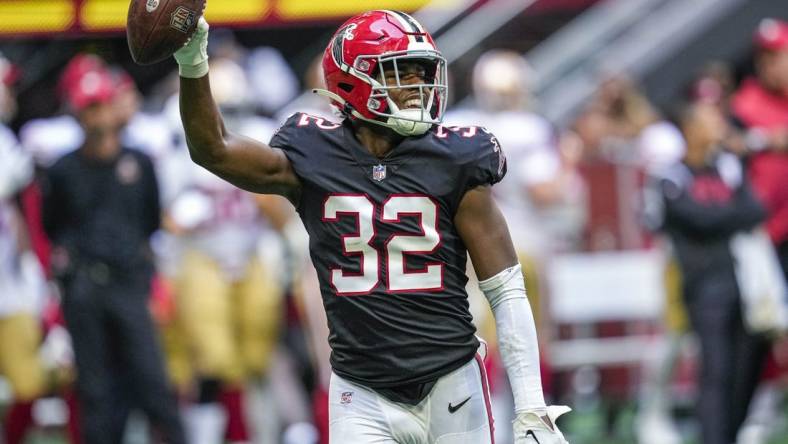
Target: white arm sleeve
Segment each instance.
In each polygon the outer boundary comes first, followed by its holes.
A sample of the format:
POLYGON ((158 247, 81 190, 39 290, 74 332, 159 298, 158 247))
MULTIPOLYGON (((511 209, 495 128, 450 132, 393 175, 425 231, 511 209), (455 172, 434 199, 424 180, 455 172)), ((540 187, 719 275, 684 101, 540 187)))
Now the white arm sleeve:
POLYGON ((498 341, 502 359, 510 381, 514 398, 515 411, 519 413, 525 411, 547 411, 542 390, 539 361, 539 354, 534 317, 526 295, 521 266, 517 264, 500 272, 494 276, 479 283, 480 288, 490 303, 496 323, 498 341))

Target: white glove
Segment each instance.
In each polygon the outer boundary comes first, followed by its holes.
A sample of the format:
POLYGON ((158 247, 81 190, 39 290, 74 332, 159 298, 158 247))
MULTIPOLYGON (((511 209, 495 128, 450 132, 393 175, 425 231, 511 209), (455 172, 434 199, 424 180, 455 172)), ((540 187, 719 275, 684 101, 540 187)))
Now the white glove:
POLYGON ((190 78, 200 78, 204 76, 208 73, 208 57, 207 50, 209 25, 202 15, 198 21, 197 28, 191 38, 184 46, 174 53, 174 57, 179 66, 179 73, 181 77, 190 78))
POLYGON ((514 439, 514 444, 568 444, 568 442, 556 425, 556 418, 572 410, 566 406, 547 406, 546 415, 549 417, 552 427, 542 419, 546 412, 533 411, 526 411, 518 414, 513 423, 514 439))
POLYGON ((74 355, 72 343, 70 335, 64 327, 60 326, 54 326, 47 334, 39 350, 39 355, 44 366, 48 369, 69 368, 73 366, 74 362, 74 355))

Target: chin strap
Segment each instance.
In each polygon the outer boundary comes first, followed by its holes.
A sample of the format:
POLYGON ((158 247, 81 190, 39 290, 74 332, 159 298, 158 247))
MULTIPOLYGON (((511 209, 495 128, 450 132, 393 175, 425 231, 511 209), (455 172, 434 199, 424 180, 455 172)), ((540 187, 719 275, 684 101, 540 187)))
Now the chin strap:
MULTIPOLYGON (((344 113, 348 114, 363 121, 375 124, 392 130, 403 136, 410 136, 422 134, 428 130, 431 124, 425 124, 424 131, 414 132, 408 131, 408 128, 401 125, 402 119, 396 119, 396 117, 389 117, 388 122, 383 122, 373 119, 366 118, 356 110, 344 99, 338 95, 330 91, 323 89, 314 88, 310 91, 318 95, 326 97, 339 103, 344 113)), ((411 123, 410 127, 414 127, 414 124, 419 123, 406 120, 405 121, 411 123)))

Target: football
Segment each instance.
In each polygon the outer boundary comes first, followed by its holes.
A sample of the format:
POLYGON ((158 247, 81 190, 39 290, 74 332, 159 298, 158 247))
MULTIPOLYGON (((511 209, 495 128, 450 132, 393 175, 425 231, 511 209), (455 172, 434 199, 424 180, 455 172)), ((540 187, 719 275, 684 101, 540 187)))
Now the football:
POLYGON ((169 57, 186 43, 196 29, 197 23, 204 10, 206 0, 131 0, 129 7, 126 26, 128 45, 132 56, 135 62, 142 65, 157 63, 169 57))

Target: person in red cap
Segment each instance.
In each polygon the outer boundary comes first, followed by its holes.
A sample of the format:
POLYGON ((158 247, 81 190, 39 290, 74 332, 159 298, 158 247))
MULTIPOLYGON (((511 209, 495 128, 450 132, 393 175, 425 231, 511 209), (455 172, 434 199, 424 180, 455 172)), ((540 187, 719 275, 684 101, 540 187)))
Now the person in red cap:
POLYGON ((77 369, 76 389, 80 404, 81 429, 84 442, 89 444, 121 442, 128 413, 131 408, 138 408, 146 414, 152 426, 168 444, 186 444, 174 392, 168 385, 161 352, 148 305, 153 267, 149 238, 159 227, 160 217, 159 194, 152 162, 147 155, 124 146, 121 141, 122 120, 115 103, 117 83, 104 64, 90 58, 78 58, 66 67, 60 89, 66 106, 75 116, 84 134, 84 140, 78 149, 63 156, 47 170, 42 187, 44 196, 43 223, 52 244, 51 268, 62 289, 62 309, 72 341, 77 369))
POLYGON ((66 90, 64 94, 66 103, 70 111, 74 113, 85 131, 86 143, 93 135, 90 131, 116 130, 118 125, 117 113, 113 112, 112 104, 116 91, 114 80, 109 72, 102 68, 83 72, 78 77, 69 80, 69 84, 65 86, 66 90))
POLYGON ((755 32, 754 40, 757 52, 755 57, 756 77, 746 78, 732 99, 733 115, 747 128, 747 141, 750 149, 756 151, 750 164, 749 171, 753 185, 769 211, 767 229, 778 251, 783 270, 788 278, 788 22, 775 19, 764 19, 755 32))

